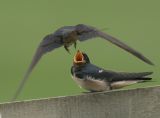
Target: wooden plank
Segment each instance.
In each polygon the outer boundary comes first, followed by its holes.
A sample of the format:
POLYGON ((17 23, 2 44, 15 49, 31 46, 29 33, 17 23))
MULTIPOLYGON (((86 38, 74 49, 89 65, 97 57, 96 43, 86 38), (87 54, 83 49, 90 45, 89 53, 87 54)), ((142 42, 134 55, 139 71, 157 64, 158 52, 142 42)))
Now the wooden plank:
POLYGON ((54 98, 50 98, 37 100, 26 101, 0 104, 0 110, 1 118, 159 118, 160 116, 160 85, 155 87, 143 88, 128 90, 113 91, 107 92, 90 94, 86 94, 75 96, 70 96, 54 98))

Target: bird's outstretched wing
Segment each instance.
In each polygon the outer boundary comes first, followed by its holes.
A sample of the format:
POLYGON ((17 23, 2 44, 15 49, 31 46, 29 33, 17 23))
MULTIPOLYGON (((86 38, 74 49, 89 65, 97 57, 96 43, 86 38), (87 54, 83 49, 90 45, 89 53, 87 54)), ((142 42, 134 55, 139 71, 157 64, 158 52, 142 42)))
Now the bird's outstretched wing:
POLYGON ((52 34, 48 35, 45 37, 44 38, 37 49, 34 56, 33 57, 33 58, 29 67, 26 73, 25 74, 25 75, 18 88, 17 89, 17 90, 13 98, 12 97, 12 101, 16 100, 16 99, 20 93, 23 88, 24 85, 30 74, 38 62, 44 54, 57 48, 62 46, 62 44, 61 44, 59 39, 52 34))
POLYGON ((92 38, 99 37, 100 37, 107 40, 113 44, 116 45, 121 48, 130 53, 138 58, 151 65, 154 65, 150 60, 140 53, 134 49, 130 47, 116 38, 105 33, 93 27, 81 24, 74 27, 76 27, 76 28, 79 40, 80 41, 84 41, 92 38))

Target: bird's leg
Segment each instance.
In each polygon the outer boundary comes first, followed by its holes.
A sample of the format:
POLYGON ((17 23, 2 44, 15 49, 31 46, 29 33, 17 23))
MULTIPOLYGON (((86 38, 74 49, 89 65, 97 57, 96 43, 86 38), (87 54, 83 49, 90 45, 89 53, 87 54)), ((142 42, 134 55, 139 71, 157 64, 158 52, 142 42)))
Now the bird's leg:
POLYGON ((68 46, 64 45, 65 50, 70 54, 71 54, 68 48, 68 46))
POLYGON ((77 44, 77 42, 74 42, 74 47, 76 50, 77 44))
POLYGON ((90 93, 92 92, 90 91, 85 92, 87 91, 81 93, 87 93, 85 94, 90 93))
POLYGON ((96 92, 94 91, 89 91, 85 92, 81 92, 84 94, 88 94, 96 92))
POLYGON ((113 90, 112 85, 111 87, 111 83, 109 83, 109 90, 113 90))

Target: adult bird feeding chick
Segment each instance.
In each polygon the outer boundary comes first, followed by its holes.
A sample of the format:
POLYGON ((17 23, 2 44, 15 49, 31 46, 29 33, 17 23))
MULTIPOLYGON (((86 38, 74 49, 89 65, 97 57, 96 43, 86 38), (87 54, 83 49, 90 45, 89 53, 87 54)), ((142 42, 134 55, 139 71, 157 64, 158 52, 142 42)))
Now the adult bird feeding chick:
POLYGON ((153 65, 153 63, 148 59, 140 53, 135 50, 119 40, 101 31, 94 27, 82 24, 77 24, 79 25, 71 26, 65 26, 60 28, 53 33, 46 36, 43 39, 39 45, 34 55, 31 63, 26 73, 17 90, 12 100, 15 100, 19 94, 23 87, 25 83, 33 69, 36 65, 40 59, 44 54, 53 50, 60 47, 64 46, 65 50, 69 52, 69 45, 70 47, 73 43, 75 48, 76 48, 77 40, 82 41, 86 41, 86 40, 98 37, 102 38, 123 49, 128 52, 140 59, 147 63, 151 65, 153 65))
POLYGON ((113 89, 117 89, 133 84, 141 82, 146 82, 152 79, 152 78, 146 76, 151 74, 154 72, 141 72, 135 73, 121 72, 117 72, 109 70, 106 70, 94 65, 90 62, 89 57, 84 53, 78 50, 74 57, 73 61, 73 65, 71 68, 71 72, 73 80, 81 87, 91 92, 98 92, 105 91, 113 89))

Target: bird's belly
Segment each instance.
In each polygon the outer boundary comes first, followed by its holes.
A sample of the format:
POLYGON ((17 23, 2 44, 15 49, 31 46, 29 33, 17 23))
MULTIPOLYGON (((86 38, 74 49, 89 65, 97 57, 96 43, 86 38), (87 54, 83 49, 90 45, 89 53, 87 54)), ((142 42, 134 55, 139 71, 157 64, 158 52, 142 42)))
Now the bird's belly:
POLYGON ((74 35, 70 35, 67 37, 65 37, 63 41, 65 45, 69 47, 70 46, 77 41, 77 37, 74 35))
POLYGON ((70 46, 75 42, 75 39, 66 39, 64 42, 65 45, 70 46))
POLYGON ((106 82, 102 80, 96 80, 90 77, 86 77, 85 79, 81 79, 74 76, 72 77, 75 82, 81 87, 87 90, 92 91, 97 91, 97 92, 109 90, 110 88, 107 83, 108 82, 106 82))

